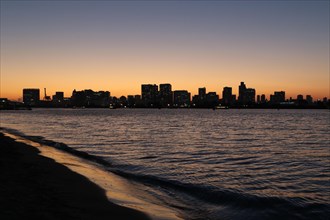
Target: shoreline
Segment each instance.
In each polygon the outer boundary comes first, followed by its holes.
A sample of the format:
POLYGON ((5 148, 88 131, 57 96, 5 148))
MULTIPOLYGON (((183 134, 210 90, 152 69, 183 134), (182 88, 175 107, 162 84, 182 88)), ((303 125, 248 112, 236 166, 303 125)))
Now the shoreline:
POLYGON ((140 199, 130 195, 129 188, 131 187, 128 181, 116 176, 102 169, 100 165, 89 163, 83 159, 54 148, 37 143, 6 132, 0 132, 0 168, 1 172, 0 181, 0 190, 1 194, 0 203, 4 211, 0 212, 0 219, 16 219, 31 218, 54 219, 70 218, 71 219, 107 219, 111 218, 120 219, 178 219, 177 215, 173 211, 156 205, 150 204, 140 199))
POLYGON ((48 106, 42 107, 32 107, 26 106, 28 107, 6 108, 0 108, 0 110, 4 111, 17 110, 23 110, 44 109, 74 109, 78 110, 83 109, 107 109, 111 110, 122 109, 171 109, 198 109, 219 110, 226 110, 231 109, 248 110, 255 109, 266 110, 270 109, 271 110, 276 110, 280 109, 287 110, 300 110, 298 109, 305 110, 329 110, 330 108, 329 106, 276 106, 264 107, 260 106, 240 107, 237 106, 233 107, 224 106, 224 108, 217 108, 217 106, 213 107, 148 107, 118 107, 114 108, 104 107, 94 107, 96 106, 90 107, 52 107, 48 106))

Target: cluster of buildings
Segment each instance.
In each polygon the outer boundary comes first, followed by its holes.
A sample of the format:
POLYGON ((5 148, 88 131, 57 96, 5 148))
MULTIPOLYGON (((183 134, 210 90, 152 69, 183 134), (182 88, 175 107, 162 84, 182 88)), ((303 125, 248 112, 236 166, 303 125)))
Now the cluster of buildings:
POLYGON ((64 97, 64 92, 59 91, 54 94, 51 98, 46 95, 46 89, 45 92, 44 99, 40 99, 40 90, 36 88, 30 88, 28 89, 23 89, 23 102, 26 106, 35 107, 105 107, 109 107, 111 98, 109 91, 101 91, 95 92, 91 89, 80 91, 73 90, 71 97, 64 97))
POLYGON ((276 91, 271 95, 269 100, 267 100, 265 94, 257 95, 255 88, 248 88, 244 82, 241 82, 238 88, 238 98, 232 91, 232 87, 223 87, 221 99, 216 92, 207 92, 205 87, 198 89, 198 94, 191 97, 191 93, 186 90, 172 90, 172 85, 168 83, 158 85, 154 84, 141 84, 141 94, 137 95, 131 95, 118 97, 112 97, 109 91, 94 91, 89 89, 80 91, 73 90, 71 97, 65 97, 63 92, 57 92, 51 97, 46 95, 46 89, 44 89, 44 97, 40 99, 40 89, 23 89, 23 103, 11 102, 6 99, 0 99, 0 109, 16 107, 49 107, 92 108, 90 107, 98 108, 164 108, 217 108, 221 107, 236 108, 329 108, 329 101, 326 97, 322 100, 314 101, 311 95, 304 96, 299 94, 296 99, 290 98, 286 100, 285 91, 276 91))
POLYGON ((186 90, 178 90, 172 91, 171 84, 160 84, 159 87, 155 84, 145 84, 141 86, 141 96, 131 97, 136 102, 129 101, 124 105, 128 107, 157 107, 164 108, 168 107, 181 108, 189 107, 196 108, 214 108, 219 107, 242 108, 299 108, 316 108, 329 106, 329 101, 326 97, 322 100, 313 101, 312 95, 307 95, 305 99, 303 95, 298 95, 296 99, 290 98, 286 100, 285 91, 276 91, 270 95, 270 100, 266 99, 266 94, 256 95, 256 90, 253 88, 248 88, 244 82, 241 82, 238 88, 238 98, 232 91, 232 87, 224 87, 222 91, 222 95, 221 99, 216 92, 207 92, 205 87, 198 89, 198 94, 191 97, 191 93, 186 90))

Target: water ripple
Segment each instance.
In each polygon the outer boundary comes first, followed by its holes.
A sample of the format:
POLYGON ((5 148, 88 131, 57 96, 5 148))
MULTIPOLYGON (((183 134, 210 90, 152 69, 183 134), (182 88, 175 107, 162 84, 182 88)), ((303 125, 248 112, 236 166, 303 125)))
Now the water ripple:
POLYGON ((329 112, 320 110, 237 110, 219 111, 170 109, 155 110, 149 109, 118 110, 96 109, 73 110, 39 110, 20 112, 1 112, 1 126, 18 130, 37 139, 45 138, 67 144, 71 147, 97 156, 109 161, 116 170, 124 176, 157 185, 157 189, 162 195, 162 202, 185 211, 189 219, 328 219, 330 200, 330 153, 329 112))

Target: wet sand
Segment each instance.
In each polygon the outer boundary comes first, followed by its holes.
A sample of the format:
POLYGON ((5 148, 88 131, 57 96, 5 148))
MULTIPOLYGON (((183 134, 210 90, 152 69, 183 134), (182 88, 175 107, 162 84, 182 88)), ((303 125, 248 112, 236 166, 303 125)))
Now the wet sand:
POLYGON ((87 178, 72 171, 63 165, 55 162, 54 160, 41 156, 38 149, 23 143, 19 143, 1 133, 0 135, 0 219, 150 219, 144 213, 109 202, 103 189, 87 179, 87 178))

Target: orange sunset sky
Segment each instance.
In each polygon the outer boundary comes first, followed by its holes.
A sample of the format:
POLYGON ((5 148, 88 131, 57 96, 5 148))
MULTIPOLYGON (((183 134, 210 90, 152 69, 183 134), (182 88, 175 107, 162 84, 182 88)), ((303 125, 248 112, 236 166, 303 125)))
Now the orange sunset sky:
POLYGON ((250 87, 255 88, 257 94, 271 94, 275 91, 286 90, 286 96, 295 98, 297 94, 312 95, 314 99, 329 97, 329 1, 265 1, 232 2, 226 1, 161 1, 157 2, 145 1, 45 1, 1 1, 1 96, 15 100, 22 97, 22 88, 47 88, 47 95, 52 95, 57 91, 64 91, 67 97, 71 95, 73 89, 79 90, 88 89, 110 91, 112 96, 141 94, 141 84, 150 84, 171 83, 173 90, 185 89, 195 95, 200 87, 206 87, 207 91, 215 91, 221 96, 223 86, 233 87, 233 93, 237 94, 239 82, 243 81, 250 87))

